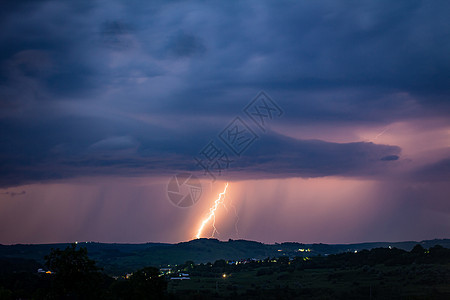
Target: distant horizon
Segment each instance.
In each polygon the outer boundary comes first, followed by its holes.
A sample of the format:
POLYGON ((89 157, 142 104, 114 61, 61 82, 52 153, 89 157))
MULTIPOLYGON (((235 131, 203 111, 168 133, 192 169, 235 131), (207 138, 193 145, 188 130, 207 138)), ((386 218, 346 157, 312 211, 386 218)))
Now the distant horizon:
MULTIPOLYGON (((61 242, 39 243, 20 243, 8 244, 0 243, 0 245, 6 246, 21 245, 45 245, 68 244, 76 243, 81 245, 91 243, 106 244, 126 244, 133 245, 156 244, 167 244, 174 245, 182 243, 192 242, 192 241, 205 239, 208 240, 217 240, 221 242, 229 242, 230 239, 222 240, 216 238, 204 237, 206 238, 194 239, 185 241, 175 242, 110 242, 88 241, 79 241, 61 242)), ((334 243, 316 242, 302 242, 294 241, 272 242, 262 242, 254 240, 250 240, 242 238, 238 239, 231 239, 233 241, 239 241, 239 240, 252 242, 263 243, 261 244, 271 245, 287 243, 295 243, 308 245, 315 244, 338 245, 345 245, 379 243, 398 243, 417 242, 419 243, 427 241, 444 240, 450 240, 450 237, 446 238, 437 238, 418 240, 411 240, 389 241, 377 241, 355 242, 334 243)))

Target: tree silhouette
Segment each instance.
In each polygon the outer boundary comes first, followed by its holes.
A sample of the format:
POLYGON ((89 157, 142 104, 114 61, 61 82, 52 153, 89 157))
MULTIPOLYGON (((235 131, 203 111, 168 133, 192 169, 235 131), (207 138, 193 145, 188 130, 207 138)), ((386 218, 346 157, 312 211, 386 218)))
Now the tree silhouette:
POLYGON ((418 244, 416 245, 415 245, 413 249, 409 252, 419 255, 423 255, 425 253, 425 249, 419 244, 418 244))
POLYGON ((49 255, 45 257, 46 265, 53 273, 53 295, 60 298, 81 299, 95 299, 100 291, 99 286, 101 286, 102 279, 102 275, 94 260, 89 259, 86 248, 77 248, 77 244, 73 243, 64 250, 56 249, 52 249, 49 255))
POLYGON ((160 273, 158 269, 153 267, 147 267, 134 272, 130 279, 130 281, 134 295, 133 299, 161 299, 166 291, 167 287, 167 282, 163 276, 160 276, 160 273))

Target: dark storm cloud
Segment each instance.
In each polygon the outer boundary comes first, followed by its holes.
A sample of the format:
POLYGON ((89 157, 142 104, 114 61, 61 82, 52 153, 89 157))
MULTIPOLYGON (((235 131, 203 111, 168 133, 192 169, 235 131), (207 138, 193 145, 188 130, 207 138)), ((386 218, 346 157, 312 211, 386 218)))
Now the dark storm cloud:
POLYGON ((435 163, 430 164, 422 167, 412 173, 412 177, 416 180, 423 181, 433 181, 448 182, 450 179, 450 158, 446 158, 435 163))
POLYGON ((206 49, 202 42, 196 36, 182 32, 178 32, 175 36, 171 38, 167 46, 168 52, 173 55, 179 57, 188 57, 197 54, 202 54, 206 49))
MULTIPOLYGON (((450 87, 450 28, 447 15, 450 5, 447 1, 366 1, 338 3, 333 1, 267 2, 256 1, 240 3, 213 2, 134 2, 130 4, 114 1, 102 6, 97 2, 85 1, 70 3, 55 1, 7 2, 2 10, 0 24, 0 124, 1 137, 0 160, 3 185, 40 180, 97 174, 133 175, 147 172, 162 173, 190 167, 193 155, 248 103, 260 89, 268 90, 286 112, 279 124, 351 123, 355 126, 368 123, 383 124, 421 116, 445 116, 449 113, 448 94, 450 87)), ((324 141, 301 141, 271 134, 252 150, 255 154, 238 162, 257 177, 260 172, 274 177, 285 176, 367 175, 380 172, 388 164, 395 164, 400 151, 399 147, 360 143, 332 143, 324 141)))
POLYGON ((120 51, 121 50, 127 50, 130 46, 131 43, 130 38, 134 31, 132 26, 119 20, 115 21, 105 21, 100 27, 100 31, 101 39, 105 46, 110 47, 113 49, 120 51))
POLYGON ((1 192, 0 194, 7 195, 11 196, 12 197, 23 195, 27 194, 26 193, 26 191, 23 191, 19 192, 1 192))
MULTIPOLYGON (((108 176, 170 175, 178 171, 203 171, 193 158, 201 156, 201 149, 212 139, 217 138, 215 134, 219 130, 198 128, 188 133, 181 133, 176 130, 167 130, 162 132, 157 128, 146 127, 139 130, 139 124, 127 124, 123 121, 120 131, 126 135, 118 136, 111 135, 119 129, 104 126, 104 121, 84 119, 73 119, 64 121, 65 128, 72 127, 72 131, 58 132, 47 131, 57 124, 42 124, 37 128, 27 128, 23 126, 10 127, 1 133, 9 142, 2 154, 0 162, 3 166, 0 185, 4 186, 15 185, 37 181, 45 181, 83 176, 109 175, 108 176), (28 130, 27 138, 36 140, 41 137, 32 148, 25 142, 13 143, 14 136, 20 132, 24 135, 28 130), (85 135, 77 135, 77 130, 87 130, 85 135), (84 128, 74 128, 84 121, 84 128)), ((381 161, 386 157, 397 156, 401 152, 399 147, 366 143, 334 143, 316 140, 299 140, 272 133, 268 133, 254 142, 248 150, 238 157, 221 144, 222 150, 226 151, 232 161, 226 173, 231 179, 261 178, 313 177, 337 175, 346 176, 373 176, 382 175, 390 170, 390 162, 381 161)))
POLYGON ((389 156, 382 157, 381 160, 384 161, 391 161, 398 160, 399 158, 399 156, 395 155, 387 155, 389 156))
POLYGON ((382 174, 385 175, 391 170, 390 165, 380 160, 388 154, 395 156, 401 152, 400 148, 395 146, 381 145, 360 142, 354 143, 334 143, 317 140, 299 140, 270 134, 266 137, 263 137, 260 144, 255 143, 255 147, 250 148, 243 157, 236 161, 238 168, 242 168, 257 178, 259 173, 266 177, 317 177, 334 175, 343 176, 369 176, 382 174))

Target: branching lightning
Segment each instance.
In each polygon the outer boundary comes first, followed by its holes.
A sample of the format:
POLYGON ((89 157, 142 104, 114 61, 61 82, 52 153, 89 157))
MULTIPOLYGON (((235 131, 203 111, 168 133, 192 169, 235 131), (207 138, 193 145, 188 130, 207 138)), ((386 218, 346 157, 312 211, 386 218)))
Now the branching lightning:
POLYGON ((236 220, 236 221, 234 225, 236 236, 237 237, 239 238, 239 234, 238 227, 239 217, 237 213, 236 207, 233 204, 232 206, 235 214, 236 220))
POLYGON ((371 139, 367 140, 367 142, 371 142, 376 140, 381 136, 387 131, 391 128, 387 127, 384 130, 379 133, 374 137, 371 139))
POLYGON ((196 237, 198 239, 200 238, 203 230, 206 224, 208 224, 212 219, 212 225, 213 229, 212 236, 210 237, 214 237, 214 235, 217 231, 215 225, 215 214, 219 206, 224 203, 225 196, 228 186, 228 182, 227 182, 223 191, 219 195, 217 199, 215 200, 214 204, 210 209, 209 215, 202 222, 198 230, 196 237))

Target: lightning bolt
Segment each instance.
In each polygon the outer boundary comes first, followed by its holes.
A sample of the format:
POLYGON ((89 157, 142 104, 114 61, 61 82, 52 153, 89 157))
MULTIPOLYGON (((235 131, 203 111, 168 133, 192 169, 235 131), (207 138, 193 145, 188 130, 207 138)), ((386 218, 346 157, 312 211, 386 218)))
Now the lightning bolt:
POLYGON ((215 200, 214 204, 210 209, 209 215, 202 222, 198 230, 196 237, 198 239, 200 238, 203 230, 206 224, 213 220, 212 227, 213 225, 213 232, 211 237, 215 236, 214 235, 217 231, 215 227, 215 215, 216 211, 221 204, 223 204, 228 186, 228 182, 227 182, 223 191, 219 195, 217 199, 215 200))
POLYGON ((386 127, 383 131, 377 134, 376 136, 371 139, 367 140, 367 142, 369 142, 373 141, 377 139, 381 136, 387 131, 389 130, 389 127, 386 127))
POLYGON ((233 209, 235 214, 236 220, 235 224, 234 225, 236 236, 237 237, 239 237, 239 233, 238 228, 239 217, 237 213, 236 207, 232 204, 233 209))

